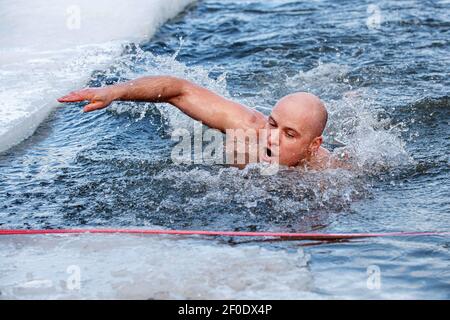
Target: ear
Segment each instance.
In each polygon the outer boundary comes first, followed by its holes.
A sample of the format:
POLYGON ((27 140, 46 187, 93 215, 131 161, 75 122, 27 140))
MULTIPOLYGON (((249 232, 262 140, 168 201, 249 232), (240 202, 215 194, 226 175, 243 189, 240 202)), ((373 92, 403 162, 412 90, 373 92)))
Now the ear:
POLYGON ((319 149, 323 141, 323 137, 321 136, 314 138, 311 142, 309 146, 309 150, 311 154, 312 154, 316 153, 319 149))

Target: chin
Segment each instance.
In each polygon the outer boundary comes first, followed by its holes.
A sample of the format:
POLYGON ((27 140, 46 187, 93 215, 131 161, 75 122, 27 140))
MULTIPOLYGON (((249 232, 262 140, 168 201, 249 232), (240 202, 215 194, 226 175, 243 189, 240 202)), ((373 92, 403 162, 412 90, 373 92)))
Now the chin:
POLYGON ((290 167, 294 167, 297 166, 303 162, 305 158, 296 158, 294 159, 280 159, 279 164, 282 165, 290 167))
POLYGON ((294 162, 280 159, 280 161, 278 161, 278 164, 283 166, 287 166, 289 167, 298 165, 297 164, 297 162, 294 162))

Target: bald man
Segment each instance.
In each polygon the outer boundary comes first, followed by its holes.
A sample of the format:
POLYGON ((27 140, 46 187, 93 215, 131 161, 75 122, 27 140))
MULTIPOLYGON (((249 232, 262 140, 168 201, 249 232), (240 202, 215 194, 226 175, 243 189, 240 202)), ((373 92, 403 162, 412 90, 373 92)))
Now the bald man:
POLYGON ((264 154, 257 160, 268 162, 275 162, 282 165, 293 167, 300 165, 315 169, 322 169, 336 165, 336 161, 330 156, 330 152, 321 146, 323 139, 322 135, 327 121, 327 112, 325 106, 319 98, 309 93, 301 92, 292 94, 284 97, 277 103, 268 117, 255 110, 222 97, 207 89, 186 80, 169 76, 149 76, 114 85, 101 88, 89 88, 72 92, 58 99, 59 102, 77 102, 86 100, 91 102, 82 108, 84 112, 89 112, 107 107, 112 101, 137 101, 170 103, 192 118, 201 122, 211 128, 217 129, 225 133, 229 129, 255 130, 259 133, 263 131, 267 138, 264 154))

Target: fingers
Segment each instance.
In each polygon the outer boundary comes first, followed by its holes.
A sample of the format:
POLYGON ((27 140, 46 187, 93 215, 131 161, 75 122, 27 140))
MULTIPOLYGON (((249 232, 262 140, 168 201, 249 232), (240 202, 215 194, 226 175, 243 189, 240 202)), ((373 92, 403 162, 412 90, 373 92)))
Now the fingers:
POLYGON ((107 101, 97 94, 98 91, 89 88, 81 90, 72 92, 64 96, 57 99, 57 101, 62 102, 78 102, 88 100, 92 102, 82 108, 84 112, 89 112, 100 109, 104 108, 110 104, 109 100, 107 101))
POLYGON ((58 102, 78 102, 80 101, 89 100, 91 95, 89 94, 91 93, 87 90, 81 90, 79 91, 75 91, 68 94, 64 96, 57 99, 58 102))
POLYGON ((90 112, 96 110, 101 109, 105 107, 106 107, 105 103, 100 101, 96 101, 96 102, 91 103, 85 106, 83 109, 84 112, 90 112))

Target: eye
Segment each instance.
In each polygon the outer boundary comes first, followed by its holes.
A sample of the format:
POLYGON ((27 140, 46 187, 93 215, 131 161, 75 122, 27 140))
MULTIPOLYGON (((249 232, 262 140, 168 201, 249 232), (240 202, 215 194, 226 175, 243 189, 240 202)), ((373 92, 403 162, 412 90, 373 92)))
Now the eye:
POLYGON ((284 134, 289 138, 293 138, 296 136, 291 132, 288 131, 284 134))
POLYGON ((276 127, 276 124, 274 122, 270 121, 269 120, 269 125, 272 127, 276 127))

